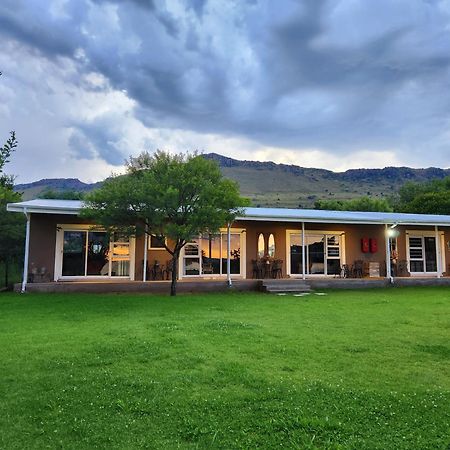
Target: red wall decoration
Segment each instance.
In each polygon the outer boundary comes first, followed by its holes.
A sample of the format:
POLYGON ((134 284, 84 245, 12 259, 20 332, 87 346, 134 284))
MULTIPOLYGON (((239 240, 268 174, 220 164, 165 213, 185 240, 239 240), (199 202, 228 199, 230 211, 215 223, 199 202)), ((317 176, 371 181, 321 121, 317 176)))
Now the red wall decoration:
POLYGON ((378 239, 372 238, 370 240, 370 252, 372 253, 376 253, 378 251, 378 247, 377 240, 378 239))
POLYGON ((369 244, 369 238, 362 238, 361 241, 361 251, 364 253, 368 253, 370 249, 369 244))

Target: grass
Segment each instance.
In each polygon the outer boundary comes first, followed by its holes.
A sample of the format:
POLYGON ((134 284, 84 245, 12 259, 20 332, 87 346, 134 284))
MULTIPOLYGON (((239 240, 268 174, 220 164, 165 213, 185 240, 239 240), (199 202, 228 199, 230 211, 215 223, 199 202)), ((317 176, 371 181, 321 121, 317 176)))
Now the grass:
POLYGON ((0 449, 41 448, 81 449, 86 448, 224 448, 379 449, 447 449, 450 442, 450 288, 436 287, 349 291, 328 291, 326 296, 282 297, 255 293, 186 295, 175 298, 143 295, 88 295, 0 294, 0 449))

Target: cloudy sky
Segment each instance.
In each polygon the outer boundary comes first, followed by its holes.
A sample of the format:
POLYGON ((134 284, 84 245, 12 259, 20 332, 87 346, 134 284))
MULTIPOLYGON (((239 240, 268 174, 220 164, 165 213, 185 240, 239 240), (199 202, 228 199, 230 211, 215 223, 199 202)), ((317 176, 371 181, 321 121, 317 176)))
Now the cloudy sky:
POLYGON ((0 137, 3 142, 14 128, 21 144, 7 170, 18 175, 17 183, 52 177, 77 177, 84 181, 94 181, 121 170, 124 159, 145 149, 151 151, 158 148, 176 152, 190 150, 214 152, 241 159, 258 159, 339 170, 358 167, 381 167, 393 165, 450 167, 450 0, 248 0, 1 0, 0 5, 0 137))

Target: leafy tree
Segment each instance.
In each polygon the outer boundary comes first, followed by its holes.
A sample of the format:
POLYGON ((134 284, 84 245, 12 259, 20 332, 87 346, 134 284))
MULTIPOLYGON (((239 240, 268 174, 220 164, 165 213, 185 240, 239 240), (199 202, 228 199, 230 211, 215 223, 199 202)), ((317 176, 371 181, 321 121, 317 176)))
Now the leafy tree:
POLYGON ((443 179, 433 180, 422 183, 407 182, 400 188, 398 197, 395 203, 395 209, 400 212, 450 215, 450 176, 443 179))
POLYGON ((315 203, 315 209, 325 210, 348 211, 364 211, 387 212, 392 212, 393 208, 386 199, 376 199, 365 196, 349 200, 317 200, 315 203))
POLYGON ((16 139, 15 132, 11 130, 10 134, 10 138, 8 138, 6 142, 0 149, 0 185, 9 189, 13 189, 14 176, 4 174, 3 169, 5 164, 8 163, 12 152, 14 151, 18 144, 16 139))
POLYGON ((24 228, 24 219, 21 215, 6 213, 6 207, 7 203, 16 202, 21 200, 21 195, 13 191, 14 176, 5 174, 3 170, 11 155, 17 146, 17 142, 14 131, 12 131, 10 137, 0 149, 0 244, 0 261, 4 267, 4 282, 5 286, 9 286, 9 271, 12 263, 19 260, 23 246, 24 228))
POLYGON ((196 154, 178 154, 174 155, 159 151, 152 155, 146 152, 127 161, 127 175, 115 176, 105 181, 101 188, 86 195, 86 207, 83 214, 111 231, 121 231, 130 234, 146 234, 167 238, 166 250, 172 255, 172 270, 171 295, 176 295, 176 289, 179 255, 185 244, 201 234, 217 232, 221 226, 232 221, 240 212, 241 207, 247 205, 248 201, 240 196, 238 186, 234 181, 224 179, 216 162, 208 160, 196 154))

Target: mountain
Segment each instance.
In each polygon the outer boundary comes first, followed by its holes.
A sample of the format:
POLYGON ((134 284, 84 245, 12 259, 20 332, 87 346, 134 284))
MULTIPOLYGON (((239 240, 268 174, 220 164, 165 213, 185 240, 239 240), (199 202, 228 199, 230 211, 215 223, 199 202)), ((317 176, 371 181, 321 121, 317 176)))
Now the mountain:
POLYGON ((38 198, 43 192, 51 190, 58 193, 61 192, 73 191, 78 192, 87 192, 96 188, 102 184, 101 182, 93 183, 85 183, 75 178, 55 178, 53 179, 43 179, 35 182, 15 185, 14 190, 23 194, 22 196, 24 200, 28 200, 38 198))
MULTIPOLYGON (((212 153, 203 156, 218 163, 224 176, 238 182, 243 195, 249 197, 255 206, 294 207, 311 207, 317 199, 331 198, 338 199, 349 199, 365 195, 382 198, 392 196, 406 181, 422 182, 434 179, 441 179, 450 175, 450 169, 431 168, 421 169, 414 169, 406 167, 387 167, 383 169, 353 169, 342 172, 335 172, 323 169, 306 168, 299 166, 267 162, 239 160, 212 153)), ((101 182, 92 184, 84 183, 77 179, 45 179, 33 183, 16 185, 15 190, 23 193, 23 199, 37 198, 43 191, 50 189, 57 192, 70 191, 80 191, 85 192, 101 186, 101 182)))

